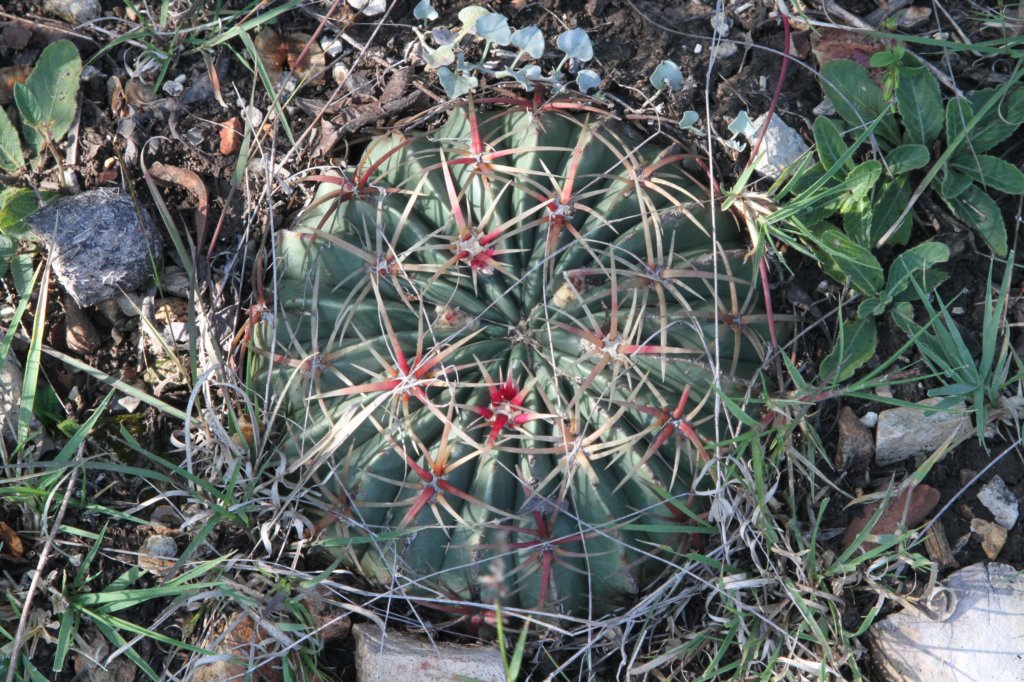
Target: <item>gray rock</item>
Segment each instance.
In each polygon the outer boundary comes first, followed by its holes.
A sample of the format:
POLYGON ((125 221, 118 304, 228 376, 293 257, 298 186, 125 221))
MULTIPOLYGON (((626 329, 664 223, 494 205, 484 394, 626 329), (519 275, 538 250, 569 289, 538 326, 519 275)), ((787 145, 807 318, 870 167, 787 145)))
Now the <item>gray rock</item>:
POLYGON ((23 374, 12 353, 6 357, 0 370, 0 438, 6 439, 12 443, 16 443, 18 438, 17 429, 22 396, 23 374))
POLYGON ((176 563, 177 553, 177 545, 172 537, 157 534, 149 536, 140 549, 138 560, 139 567, 156 575, 161 576, 169 572, 176 563))
POLYGON ((1024 592, 1024 576, 1008 565, 991 563, 972 565, 950 575, 946 581, 946 592, 929 601, 936 608, 944 601, 948 609, 937 608, 937 619, 920 612, 905 610, 888 617, 872 626, 868 639, 881 680, 891 682, 1024 682, 1024 592))
POLYGON ((954 445, 970 436, 974 431, 964 403, 953 406, 947 411, 927 412, 925 408, 937 404, 939 399, 930 399, 918 403, 916 407, 902 407, 883 411, 879 414, 876 433, 875 464, 885 466, 921 455, 930 455, 952 435, 954 445))
POLYGON ((139 288, 148 282, 162 258, 161 240, 152 219, 141 206, 138 213, 131 197, 111 189, 99 189, 58 200, 29 217, 26 221, 35 236, 49 248, 55 273, 65 288, 80 306, 89 306, 139 288))
POLYGON ((977 496, 979 501, 992 513, 995 521, 1008 531, 1012 529, 1019 517, 1019 504, 1016 496, 1001 477, 997 475, 982 487, 977 496))
MULTIPOLYGON (((764 176, 775 179, 794 164, 800 156, 808 151, 808 146, 799 133, 783 121, 777 114, 772 116, 771 121, 765 134, 762 146, 758 153, 759 158, 755 162, 755 169, 764 176)), ((749 144, 754 145, 760 135, 766 114, 763 114, 753 121, 752 126, 756 132, 748 137, 749 144)))
POLYGON ((352 629, 356 644, 355 656, 357 679, 361 682, 396 682, 400 680, 450 680, 470 678, 484 682, 505 682, 505 673, 500 653, 495 646, 465 646, 448 643, 432 643, 424 639, 390 631, 382 639, 379 627, 371 624, 355 624, 352 629))
POLYGON ((90 21, 99 17, 102 10, 98 0, 44 0, 43 5, 44 11, 53 14, 70 23, 77 25, 90 21))

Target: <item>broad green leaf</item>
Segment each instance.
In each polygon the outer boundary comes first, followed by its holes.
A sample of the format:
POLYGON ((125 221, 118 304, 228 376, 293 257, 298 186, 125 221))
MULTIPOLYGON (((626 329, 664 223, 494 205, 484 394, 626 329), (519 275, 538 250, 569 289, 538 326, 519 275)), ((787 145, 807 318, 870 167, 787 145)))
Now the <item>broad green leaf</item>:
POLYGON ((908 302, 899 302, 890 309, 890 317, 903 332, 911 337, 919 328, 914 319, 913 314, 913 306, 908 302))
MULTIPOLYGON (((842 156, 847 153, 848 148, 842 138, 841 132, 835 122, 825 117, 818 117, 813 123, 813 134, 821 165, 827 170, 837 163, 842 156)), ((848 160, 846 165, 852 168, 853 160, 848 160)))
POLYGON ((883 297, 891 300, 907 288, 914 277, 919 278, 922 291, 928 291, 925 287, 926 276, 931 269, 940 264, 948 261, 950 254, 949 249, 946 245, 939 242, 927 241, 907 250, 898 256, 889 269, 887 285, 883 297))
POLYGON ((899 78, 896 90, 896 99, 897 109, 904 123, 906 141, 913 143, 928 146, 941 134, 943 122, 943 105, 938 83, 932 74, 925 67, 902 67, 899 71, 899 78))
POLYGON ((1008 93, 1004 109, 1003 117, 1007 122, 1019 124, 1024 123, 1024 86, 1017 85, 1008 93))
MULTIPOLYGON (((911 192, 903 178, 895 181, 883 182, 876 190, 870 201, 872 205, 870 235, 867 242, 868 246, 874 245, 888 231, 903 212, 910 200, 911 192)), ((913 219, 912 214, 907 214, 889 240, 891 244, 902 245, 907 243, 912 229, 913 219)))
POLYGON ((898 144, 900 139, 898 128, 880 88, 872 80, 867 70, 858 64, 843 58, 827 62, 821 69, 821 80, 822 88, 840 116, 848 123, 855 127, 866 126, 877 120, 876 134, 891 146, 898 144))
POLYGON ((67 133, 74 119, 82 64, 77 48, 70 41, 61 40, 51 44, 44 49, 28 79, 23 83, 15 83, 14 96, 22 119, 23 133, 27 144, 38 153, 45 147, 47 141, 56 143, 67 133))
POLYGON ((957 97, 952 99, 947 103, 945 116, 946 130, 946 138, 947 144, 951 144, 954 139, 966 128, 967 124, 974 115, 972 106, 968 100, 962 97, 957 97))
POLYGON ((822 361, 819 372, 823 380, 841 382, 848 379, 874 355, 877 343, 877 331, 874 317, 849 321, 841 326, 839 337, 833 350, 822 361))
POLYGON ((842 222, 844 232, 857 243, 870 248, 871 244, 870 240, 873 211, 873 206, 870 198, 862 198, 855 201, 843 201, 842 222))
POLYGON ((844 183, 846 190, 847 199, 852 203, 868 197, 876 186, 882 174, 882 164, 878 161, 873 159, 861 163, 854 167, 846 177, 844 183))
POLYGON ((1008 250, 1006 229, 1002 214, 996 202, 985 192, 977 186, 972 184, 965 191, 953 198, 945 200, 953 215, 976 230, 982 237, 996 255, 1005 256, 1008 250))
MULTIPOLYGON (((989 110, 968 135, 968 145, 973 153, 983 153, 992 149, 998 144, 1010 137, 1020 124, 1007 121, 1004 117, 1005 111, 1008 107, 1007 100, 1003 99, 989 110)), ((975 111, 980 111, 990 100, 1001 96, 1003 88, 989 88, 968 93, 967 97, 975 111)))
POLYGON ((850 237, 833 228, 827 230, 819 237, 818 244, 821 255, 836 279, 848 281, 850 285, 865 295, 873 296, 878 293, 884 282, 884 273, 881 266, 870 250, 853 241, 850 237))
MULTIPOLYGON (((906 144, 895 148, 885 155, 885 159, 890 171, 894 175, 904 174, 925 167, 930 159, 928 148, 922 144, 906 144)), ((939 120, 941 126, 941 116, 939 120)))
POLYGON ((38 210, 38 206, 35 193, 28 189, 11 187, 0 191, 0 233, 16 235, 21 231, 23 219, 38 210))
POLYGON ((0 167, 9 172, 16 172, 26 164, 22 151, 19 137, 12 123, 4 110, 0 107, 0 167))
POLYGON ((1019 194, 1024 193, 1024 173, 1014 165, 994 156, 984 155, 971 156, 967 154, 951 159, 949 166, 967 175, 971 176, 973 180, 986 187, 1010 194, 1019 194))
MULTIPOLYGON (((943 168, 938 185, 939 195, 948 200, 958 197, 971 185, 973 181, 972 177, 953 169, 949 164, 943 168)), ((936 184, 933 180, 932 187, 936 184)))
POLYGON ((0 277, 6 276, 11 259, 15 257, 18 247, 18 241, 5 235, 0 232, 0 277))

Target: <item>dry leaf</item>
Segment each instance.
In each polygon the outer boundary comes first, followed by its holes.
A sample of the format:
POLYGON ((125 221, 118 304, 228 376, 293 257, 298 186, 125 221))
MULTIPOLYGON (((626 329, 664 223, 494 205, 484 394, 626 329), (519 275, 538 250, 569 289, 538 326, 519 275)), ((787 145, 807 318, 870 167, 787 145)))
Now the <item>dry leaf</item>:
POLYGON ((0 555, 5 554, 14 558, 22 558, 24 554, 24 546, 23 542, 19 536, 7 523, 0 521, 0 544, 2 544, 3 551, 0 555))
POLYGON ((69 349, 80 355, 88 355, 94 352, 102 343, 99 335, 88 316, 84 313, 71 296, 64 296, 65 320, 65 342, 69 349))
POLYGON ((224 122, 223 126, 220 130, 220 143, 219 150, 222 155, 230 155, 236 153, 241 146, 243 129, 242 123, 238 117, 233 117, 224 122))
POLYGON ((276 85, 284 71, 291 70, 298 79, 309 78, 310 83, 317 85, 324 83, 325 59, 323 51, 308 34, 294 32, 283 36, 271 28, 266 28, 257 35, 254 42, 260 58, 272 82, 276 85))
POLYGON ((0 68, 0 105, 6 105, 12 101, 13 94, 13 90, 15 83, 24 83, 27 79, 32 70, 32 66, 13 66, 0 68))
POLYGON ((158 162, 154 162, 150 168, 149 173, 153 178, 161 182, 176 184, 190 192, 198 200, 194 219, 196 230, 197 247, 201 249, 205 243, 207 215, 209 202, 206 188, 200 177, 192 171, 158 162))
MULTIPOLYGON (((922 484, 905 489, 898 495, 890 499, 870 533, 874 535, 888 535, 897 532, 900 527, 912 528, 924 521, 939 502, 940 494, 938 490, 930 486, 922 484)), ((851 520, 842 541, 842 545, 844 549, 850 546, 871 520, 882 501, 877 501, 860 507, 851 520)), ((861 549, 865 551, 877 546, 877 542, 866 540, 861 545, 861 549)))
POLYGON ((812 34, 812 51, 820 66, 837 59, 848 59, 868 68, 871 55, 882 50, 884 46, 880 43, 872 40, 863 34, 851 31, 823 28, 816 34, 812 34))
POLYGON ((843 472, 860 475, 864 474, 874 455, 874 439, 870 431, 863 425, 850 407, 844 406, 838 416, 838 426, 839 434, 837 450, 834 460, 837 469, 843 472))

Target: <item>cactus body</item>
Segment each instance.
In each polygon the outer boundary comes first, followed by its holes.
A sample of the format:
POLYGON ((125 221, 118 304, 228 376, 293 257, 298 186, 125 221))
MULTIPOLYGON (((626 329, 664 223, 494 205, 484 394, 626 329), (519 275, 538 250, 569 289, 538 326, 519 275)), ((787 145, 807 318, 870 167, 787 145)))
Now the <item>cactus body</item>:
POLYGON ((393 133, 372 140, 355 170, 324 180, 313 204, 294 228, 279 234, 278 315, 257 334, 256 378, 269 378, 285 420, 280 440, 295 469, 317 481, 333 547, 368 576, 384 584, 404 583, 415 591, 574 614, 604 614, 634 597, 686 543, 681 528, 695 464, 708 456, 716 378, 723 393, 734 393, 760 365, 764 319, 751 265, 744 264, 739 231, 729 215, 711 211, 707 191, 684 169, 682 156, 646 141, 605 113, 558 105, 484 113, 462 105, 438 131, 408 136, 393 133), (721 374, 712 372, 717 338, 721 374))

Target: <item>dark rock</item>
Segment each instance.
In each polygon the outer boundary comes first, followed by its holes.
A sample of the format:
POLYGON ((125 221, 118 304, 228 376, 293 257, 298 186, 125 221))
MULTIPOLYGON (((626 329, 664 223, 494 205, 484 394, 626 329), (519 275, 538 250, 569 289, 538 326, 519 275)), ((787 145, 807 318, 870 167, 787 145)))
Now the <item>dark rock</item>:
POLYGON ((159 234, 148 212, 140 206, 137 210, 132 198, 113 189, 99 189, 58 200, 29 217, 26 221, 35 236, 49 248, 55 274, 79 306, 89 306, 139 288, 147 283, 162 259, 162 248, 159 234))

